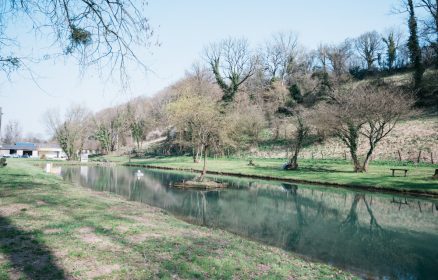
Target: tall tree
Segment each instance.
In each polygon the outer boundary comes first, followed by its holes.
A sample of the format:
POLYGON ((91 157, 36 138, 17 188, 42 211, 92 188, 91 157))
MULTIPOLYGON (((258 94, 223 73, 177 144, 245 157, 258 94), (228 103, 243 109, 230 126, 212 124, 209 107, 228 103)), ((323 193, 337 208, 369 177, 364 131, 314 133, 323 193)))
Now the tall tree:
POLYGON ((22 136, 22 128, 19 122, 15 120, 11 120, 6 124, 5 129, 5 131, 3 139, 3 143, 8 144, 12 144, 20 140, 22 136))
POLYGON ((330 47, 327 45, 321 43, 321 44, 318 45, 318 47, 314 53, 315 56, 317 60, 318 65, 317 66, 321 68, 322 71, 326 73, 328 72, 329 56, 330 47))
POLYGON ((293 149, 292 155, 289 161, 285 167, 285 169, 294 170, 298 169, 298 157, 301 150, 308 140, 308 138, 310 131, 310 114, 302 108, 295 108, 294 113, 295 128, 294 139, 290 142, 292 142, 292 151, 293 149))
POLYGON ((423 32, 424 36, 432 46, 435 52, 435 66, 438 67, 438 0, 421 0, 416 4, 420 7, 424 8, 424 9, 428 15, 428 17, 422 21, 423 25, 423 32))
POLYGON ((293 70, 294 64, 297 64, 296 58, 298 51, 298 37, 295 33, 291 32, 283 33, 285 32, 281 32, 273 35, 271 39, 265 45, 263 57, 264 66, 269 76, 271 83, 276 80, 280 80, 284 84, 288 75, 290 75, 293 70))
POLYGON ((244 82, 253 75, 256 69, 256 60, 251 51, 247 40, 242 38, 229 38, 215 44, 212 44, 205 49, 205 55, 215 77, 217 83, 224 93, 222 99, 225 103, 229 103, 233 101, 236 94, 244 82))
POLYGON ((425 70, 424 66, 422 62, 422 55, 420 46, 419 41, 417 24, 417 20, 415 14, 415 10, 413 0, 407 0, 406 7, 409 15, 408 24, 409 30, 408 47, 410 55, 410 59, 414 69, 414 86, 416 89, 420 89, 424 72, 425 70))
POLYGON ((217 103, 207 96, 188 94, 183 94, 167 105, 167 112, 172 123, 179 133, 184 134, 184 133, 188 134, 191 141, 191 145, 200 147, 203 155, 203 168, 201 174, 197 180, 202 181, 207 171, 207 159, 209 151, 217 149, 220 143, 224 129, 224 125, 222 117, 217 107, 217 103))
POLYGON ((77 159, 77 155, 83 150, 84 144, 90 134, 90 128, 89 121, 91 114, 87 108, 79 105, 72 105, 66 112, 64 118, 61 118, 58 110, 54 109, 46 111, 45 115, 45 119, 47 127, 53 134, 54 137, 66 155, 68 160, 73 160, 77 159))
POLYGON ((385 45, 386 49, 386 68, 390 71, 400 66, 400 50, 402 38, 403 36, 401 32, 396 29, 392 28, 393 29, 388 29, 383 38, 382 39, 385 45))
POLYGON ((334 75, 337 82, 343 81, 343 78, 347 72, 348 68, 347 62, 351 56, 351 44, 350 40, 345 40, 345 41, 337 45, 330 46, 327 53, 327 57, 330 63, 331 69, 334 75))
POLYGON ((127 115, 124 108, 110 108, 100 112, 94 117, 94 121, 96 129, 94 136, 96 140, 100 142, 102 148, 104 153, 112 152, 118 150, 120 144, 120 140, 129 129, 130 124, 127 120, 127 115))
POLYGON ((382 44, 381 37, 377 31, 373 31, 371 32, 367 32, 361 35, 354 40, 354 44, 358 53, 360 57, 365 60, 367 71, 373 71, 374 62, 378 59, 378 56, 382 48, 382 44))

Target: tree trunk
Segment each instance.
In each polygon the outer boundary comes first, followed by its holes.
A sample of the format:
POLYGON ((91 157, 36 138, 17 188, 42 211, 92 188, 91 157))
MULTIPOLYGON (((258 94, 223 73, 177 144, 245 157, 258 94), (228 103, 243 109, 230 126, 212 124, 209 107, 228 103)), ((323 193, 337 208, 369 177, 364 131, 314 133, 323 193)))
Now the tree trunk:
POLYGON ((203 181, 207 171, 207 160, 208 146, 204 146, 203 151, 204 151, 203 160, 203 168, 201 174, 198 179, 198 181, 202 182, 203 181))
POLYGON ((288 170, 297 170, 298 168, 298 164, 297 160, 298 156, 296 152, 295 153, 291 159, 290 159, 288 164, 287 167, 288 170))
POLYGON ((281 127, 277 126, 275 128, 274 140, 278 140, 279 138, 280 132, 280 128, 281 127))
POLYGON ((137 139, 136 143, 137 141, 137 146, 138 152, 140 150, 141 146, 141 139, 137 139))
POLYGON ((357 151, 352 149, 350 149, 350 154, 353 162, 354 168, 354 172, 359 173, 357 172, 362 172, 362 165, 361 165, 357 155, 357 151))
POLYGON ((344 143, 346 143, 350 151, 351 158, 353 163, 354 171, 355 172, 362 172, 362 166, 360 163, 357 153, 358 148, 359 134, 360 126, 349 125, 348 128, 348 135, 347 135, 343 138, 344 143))
POLYGON ((197 144, 195 149, 195 146, 192 146, 192 150, 193 162, 195 163, 199 163, 199 147, 197 144))
POLYGON ((397 150, 399 158, 399 161, 402 161, 402 158, 400 150, 397 150))
POLYGON ((420 150, 418 154, 417 161, 417 163, 420 163, 421 159, 421 157, 422 151, 420 150))
POLYGON ((371 144, 366 156, 366 157, 363 163, 362 168, 360 171, 361 172, 366 172, 368 171, 368 167, 370 160, 371 162, 371 157, 374 150, 375 146, 374 144, 371 144))

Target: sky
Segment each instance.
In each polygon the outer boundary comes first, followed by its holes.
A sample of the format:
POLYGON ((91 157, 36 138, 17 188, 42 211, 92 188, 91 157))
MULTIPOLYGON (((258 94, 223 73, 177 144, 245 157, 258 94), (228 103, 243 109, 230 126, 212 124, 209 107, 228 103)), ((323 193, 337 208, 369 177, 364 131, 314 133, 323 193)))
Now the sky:
MULTIPOLYGON (((230 37, 246 37, 254 48, 259 46, 275 33, 293 31, 298 34, 300 44, 309 49, 314 48, 320 43, 338 43, 347 38, 356 37, 362 33, 374 30, 382 32, 391 26, 406 29, 403 16, 391 14, 391 10, 398 0, 315 0, 311 1, 289 0, 219 0, 149 0, 146 10, 148 17, 161 45, 139 50, 145 58, 144 62, 151 70, 147 73, 137 70, 130 72, 131 79, 130 90, 122 92, 116 76, 109 80, 103 79, 91 68, 81 75, 75 60, 67 58, 50 59, 42 62, 28 64, 33 74, 23 69, 12 74, 9 79, 0 79, 0 105, 3 109, 3 128, 9 120, 19 120, 25 135, 30 133, 43 138, 49 137, 43 118, 45 111, 51 108, 56 108, 63 113, 71 104, 79 104, 89 107, 93 112, 123 103, 136 96, 150 96, 183 77, 185 73, 196 60, 202 62, 202 50, 208 44, 230 37)), ((60 52, 48 39, 30 32, 28 22, 18 19, 9 26, 8 33, 18 37, 22 49, 26 49, 37 56, 45 53, 60 52)))

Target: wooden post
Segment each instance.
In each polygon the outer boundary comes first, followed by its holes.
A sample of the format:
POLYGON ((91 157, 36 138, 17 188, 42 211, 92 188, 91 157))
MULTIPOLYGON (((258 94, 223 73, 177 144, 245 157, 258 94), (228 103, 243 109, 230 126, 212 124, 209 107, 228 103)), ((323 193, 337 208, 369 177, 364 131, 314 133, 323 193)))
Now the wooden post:
POLYGON ((430 153, 431 163, 434 164, 433 152, 431 151, 430 153))
POLYGON ((417 163, 420 163, 421 157, 421 155, 422 151, 420 150, 418 154, 417 161, 417 163))

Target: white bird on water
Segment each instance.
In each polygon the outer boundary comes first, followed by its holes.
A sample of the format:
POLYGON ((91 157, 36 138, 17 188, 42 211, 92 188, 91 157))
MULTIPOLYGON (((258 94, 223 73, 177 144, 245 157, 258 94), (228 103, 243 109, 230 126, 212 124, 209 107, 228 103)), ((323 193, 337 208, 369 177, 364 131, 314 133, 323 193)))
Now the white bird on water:
POLYGON ((139 170, 137 170, 135 174, 136 177, 140 177, 144 176, 143 172, 142 172, 139 170))

